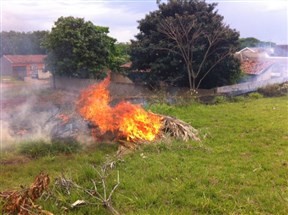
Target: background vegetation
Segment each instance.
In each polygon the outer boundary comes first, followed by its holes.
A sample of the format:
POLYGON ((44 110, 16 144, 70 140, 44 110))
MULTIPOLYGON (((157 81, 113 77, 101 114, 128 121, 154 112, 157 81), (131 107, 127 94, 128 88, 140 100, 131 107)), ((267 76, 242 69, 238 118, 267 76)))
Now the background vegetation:
POLYGON ((131 43, 117 43, 116 39, 108 36, 109 28, 95 25, 91 22, 78 17, 59 17, 51 31, 17 32, 0 32, 1 45, 0 50, 0 56, 7 54, 48 54, 46 61, 46 69, 57 75, 81 78, 103 78, 108 70, 129 74, 129 77, 135 81, 145 83, 153 87, 158 87, 164 84, 183 87, 198 88, 209 88, 236 83, 241 78, 240 63, 232 56, 236 51, 247 46, 253 47, 262 46, 273 47, 275 43, 261 41, 256 38, 239 38, 239 33, 224 23, 223 18, 217 11, 217 4, 203 1, 188 0, 174 1, 170 0, 165 3, 158 2, 159 9, 152 12, 139 21, 139 32, 131 43), (125 71, 119 66, 132 60, 133 72, 125 71))
POLYGON ((165 82, 172 85, 189 87, 190 89, 207 88, 211 88, 216 86, 227 85, 235 82, 240 77, 240 63, 232 56, 238 47, 239 34, 236 30, 231 28, 223 22, 223 17, 217 13, 216 8, 217 4, 191 0, 183 1, 171 1, 159 5, 159 9, 150 13, 143 19, 139 21, 139 32, 136 36, 136 40, 132 40, 131 49, 131 58, 135 69, 149 70, 150 72, 144 76, 146 82, 157 86, 161 82, 165 82))
POLYGON ((46 50, 45 48, 41 46, 41 44, 43 40, 48 33, 48 31, 44 31, 24 32, 18 32, 12 31, 8 32, 2 31, 4 32, 0 32, 0 39, 1 43, 0 50, 0 58, 4 55, 17 55, 38 54, 46 54, 46 50))

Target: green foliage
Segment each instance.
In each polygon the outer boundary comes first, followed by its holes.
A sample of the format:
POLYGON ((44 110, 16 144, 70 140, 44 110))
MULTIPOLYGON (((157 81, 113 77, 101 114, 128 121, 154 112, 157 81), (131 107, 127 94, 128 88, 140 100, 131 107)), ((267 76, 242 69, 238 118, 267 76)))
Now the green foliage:
POLYGON ((1 43, 0 50, 0 57, 3 55, 17 55, 38 54, 46 54, 46 49, 41 46, 41 44, 43 40, 48 33, 48 31, 36 31, 30 32, 24 33, 26 32, 22 32, 8 31, 10 32, 2 31, 4 32, 0 32, 0 39, 1 43))
POLYGON ((120 68, 121 65, 125 63, 130 61, 130 54, 129 56, 130 48, 130 44, 128 43, 115 43, 114 47, 112 50, 112 54, 109 61, 109 67, 112 71, 120 73, 126 72, 120 68))
POLYGON ((263 98, 263 95, 257 92, 252 92, 254 93, 249 93, 248 96, 248 98, 253 99, 258 99, 263 98))
POLYGON ((151 85, 158 85, 162 80, 170 85, 187 86, 194 89, 200 87, 211 88, 217 86, 234 83, 238 78, 240 74, 240 63, 230 55, 237 49, 239 33, 224 24, 222 16, 215 12, 216 4, 209 4, 204 1, 189 0, 185 1, 171 1, 167 3, 159 4, 159 9, 148 14, 145 18, 139 21, 139 27, 140 33, 136 35, 136 40, 132 41, 131 50, 131 58, 134 69, 147 70, 152 71, 141 78, 151 85), (176 35, 172 36, 173 31, 176 35))
POLYGON ((232 99, 232 101, 237 102, 241 102, 245 101, 245 97, 243 96, 234 96, 232 99))
POLYGON ((219 63, 213 70, 211 73, 209 73, 203 81, 201 85, 202 88, 214 88, 219 86, 223 86, 227 85, 236 84, 238 81, 242 76, 242 74, 239 68, 240 68, 240 61, 235 58, 231 56, 229 56, 224 60, 220 62, 219 63))
POLYGON ((47 69, 57 75, 62 76, 85 78, 95 78, 103 76, 103 69, 109 65, 113 53, 114 45, 116 40, 108 36, 109 31, 107 27, 96 26, 91 22, 80 18, 76 18, 69 16, 71 17, 61 17, 55 22, 55 26, 46 38, 43 44, 49 51, 46 63, 47 65, 47 69))
POLYGON ((213 99, 213 103, 215 104, 219 104, 226 103, 227 102, 227 98, 224 96, 217 96, 213 99))
POLYGON ((239 48, 240 50, 246 47, 257 47, 260 41, 260 40, 257 39, 253 37, 250 37, 246 38, 240 38, 239 41, 240 43, 239 48))
POLYGON ((272 42, 268 42, 260 41, 260 40, 253 37, 249 37, 245 38, 240 38, 239 41, 240 45, 239 43, 239 50, 240 50, 246 47, 268 47, 275 46, 276 44, 272 42))
POLYGON ((62 140, 54 141, 51 143, 41 140, 37 141, 33 141, 22 143, 19 146, 19 152, 20 154, 28 156, 32 158, 37 158, 42 157, 48 155, 55 155, 60 153, 69 154, 79 151, 81 149, 81 145, 77 142, 72 140, 68 142, 62 140))

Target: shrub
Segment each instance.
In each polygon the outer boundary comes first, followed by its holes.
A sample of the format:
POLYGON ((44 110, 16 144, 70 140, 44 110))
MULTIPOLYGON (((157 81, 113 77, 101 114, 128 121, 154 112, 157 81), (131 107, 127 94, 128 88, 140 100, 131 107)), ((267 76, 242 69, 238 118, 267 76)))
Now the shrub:
POLYGON ((243 96, 236 96, 232 98, 232 101, 237 102, 241 102, 245 101, 245 97, 243 96))
POLYGON ((50 144, 49 144, 43 140, 36 140, 38 141, 34 141, 28 142, 20 143, 19 149, 19 153, 30 157, 32 158, 36 158, 39 157, 44 156, 50 153, 50 144))
POLYGON ((287 83, 279 84, 270 85, 268 86, 263 88, 257 89, 259 90, 257 91, 265 96, 270 97, 275 97, 288 95, 288 82, 285 82, 287 83))
POLYGON ((60 153, 69 154, 74 153, 80 150, 81 148, 81 144, 75 140, 71 139, 67 139, 63 140, 56 140, 51 143, 51 146, 52 150, 55 154, 60 153))
POLYGON ((257 92, 252 93, 248 94, 248 98, 253 99, 258 99, 263 98, 263 95, 257 92))
POLYGON ((227 98, 224 96, 216 96, 215 98, 214 96, 213 103, 215 104, 219 104, 226 103, 227 102, 227 98))

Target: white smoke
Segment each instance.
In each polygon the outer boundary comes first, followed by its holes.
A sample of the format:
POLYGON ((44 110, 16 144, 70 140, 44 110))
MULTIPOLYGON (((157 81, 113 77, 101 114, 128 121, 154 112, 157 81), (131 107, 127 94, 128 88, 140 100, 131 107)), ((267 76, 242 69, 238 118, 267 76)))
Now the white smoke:
POLYGON ((38 140, 42 140, 49 142, 54 138, 73 138, 80 142, 84 140, 87 142, 91 142, 90 132, 88 130, 87 125, 78 115, 75 110, 74 104, 75 96, 70 98, 65 98, 65 93, 59 93, 51 89, 43 88, 41 90, 41 85, 38 85, 26 86, 19 88, 17 86, 9 88, 2 87, 1 98, 1 106, 2 106, 0 119, 1 127, 1 136, 0 145, 2 149, 29 141, 38 140), (59 116, 64 115, 70 118, 66 124, 59 116), (52 98, 48 96, 52 94, 58 96, 56 103, 52 98), (64 101, 62 105, 60 101, 64 101))

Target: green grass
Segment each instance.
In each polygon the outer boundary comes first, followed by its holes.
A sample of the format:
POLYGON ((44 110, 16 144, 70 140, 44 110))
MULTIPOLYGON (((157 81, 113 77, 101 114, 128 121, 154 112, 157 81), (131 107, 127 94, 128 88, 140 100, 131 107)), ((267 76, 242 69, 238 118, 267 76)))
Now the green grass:
POLYGON ((25 155, 31 158, 37 158, 49 155, 56 155, 61 153, 64 154, 71 154, 76 152, 80 150, 81 148, 81 144, 74 140, 70 140, 71 141, 67 142, 68 140, 62 140, 54 141, 50 143, 48 143, 43 140, 36 140, 38 141, 33 141, 21 143, 18 148, 20 154, 25 155))
MULTIPOLYGON (((120 185, 112 197, 113 206, 122 214, 288 214, 288 104, 287 97, 271 98, 261 98, 256 99, 242 99, 237 102, 228 102, 212 105, 193 104, 183 106, 155 105, 148 107, 154 112, 177 117, 189 123, 200 131, 201 142, 192 141, 185 143, 181 141, 171 140, 141 147, 138 151, 127 155, 117 162, 115 168, 109 171, 107 178, 107 190, 110 191, 116 182, 117 170, 120 174, 120 185)), ((93 188, 92 179, 100 180, 99 176, 95 170, 100 168, 105 161, 113 158, 117 150, 117 145, 102 144, 71 155, 47 155, 25 163, 16 165, 1 165, 0 191, 19 187, 19 185, 29 185, 40 171, 45 171, 50 175, 52 184, 50 186, 52 191, 54 179, 63 173, 82 187, 93 188)), ((44 209, 49 210, 55 214, 64 214, 62 206, 68 207, 72 203, 78 199, 88 200, 92 203, 98 203, 82 191, 74 189, 70 195, 58 191, 52 199, 38 201, 44 209)), ((102 206, 98 205, 88 205, 73 209, 69 209, 68 214, 110 214, 102 206)))

